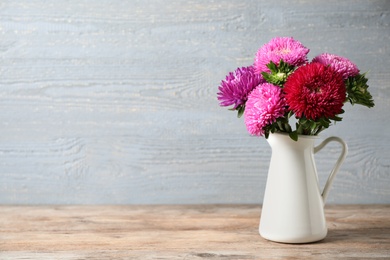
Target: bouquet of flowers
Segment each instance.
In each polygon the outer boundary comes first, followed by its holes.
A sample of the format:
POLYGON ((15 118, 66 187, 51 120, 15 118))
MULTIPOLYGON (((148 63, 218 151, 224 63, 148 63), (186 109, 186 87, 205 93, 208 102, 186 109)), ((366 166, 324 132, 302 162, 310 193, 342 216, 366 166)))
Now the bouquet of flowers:
POLYGON ((368 91, 367 79, 364 72, 362 75, 356 65, 346 58, 332 54, 326 53, 317 56, 309 62, 307 56, 310 50, 291 37, 277 37, 261 47, 256 53, 253 65, 247 67, 237 68, 234 72, 230 72, 221 83, 217 95, 221 106, 233 106, 230 110, 238 111, 238 117, 244 116, 246 127, 249 133, 253 135, 268 137, 270 133, 281 132, 288 133, 293 140, 297 140, 299 135, 316 135, 331 125, 332 121, 336 122, 343 120, 340 115, 344 113, 343 107, 344 103, 349 102, 353 105, 358 104, 368 107, 374 106, 372 95, 368 91), (290 121, 295 122, 295 128, 291 128, 290 121))

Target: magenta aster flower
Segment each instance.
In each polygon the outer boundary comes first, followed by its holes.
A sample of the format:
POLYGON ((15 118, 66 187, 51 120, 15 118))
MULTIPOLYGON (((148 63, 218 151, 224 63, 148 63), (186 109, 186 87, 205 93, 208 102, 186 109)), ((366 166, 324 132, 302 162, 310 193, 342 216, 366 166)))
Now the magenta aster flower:
POLYGON ((264 81, 261 75, 255 73, 252 65, 248 67, 238 68, 233 72, 231 72, 227 75, 225 80, 221 82, 221 85, 219 86, 218 98, 221 106, 227 106, 234 105, 233 109, 236 109, 241 106, 244 105, 250 92, 257 86, 264 81))
POLYGON ((262 136, 264 133, 264 127, 271 124, 275 122, 278 117, 283 117, 286 111, 286 103, 282 93, 282 89, 279 87, 269 83, 263 83, 254 89, 249 96, 246 104, 245 113, 244 111, 245 122, 248 132, 253 135, 262 136))
POLYGON ((290 108, 298 118, 307 117, 305 118, 315 120, 323 117, 330 118, 334 118, 334 116, 341 113, 343 105, 346 99, 346 89, 344 81, 341 75, 331 67, 318 63, 311 63, 300 67, 296 70, 288 77, 284 87, 286 101, 290 108))
POLYGON ((271 60, 273 62, 278 65, 281 59, 286 63, 293 66, 298 66, 302 65, 307 62, 307 55, 309 50, 298 41, 295 40, 291 37, 275 37, 268 43, 262 46, 256 53, 254 65, 256 73, 267 72, 271 72, 266 65, 270 63, 271 60))
POLYGON ((342 74, 343 79, 347 79, 348 77, 355 76, 359 74, 359 70, 357 66, 348 59, 343 57, 332 54, 326 53, 322 53, 324 54, 319 55, 313 59, 313 62, 318 62, 322 64, 331 66, 337 72, 342 74))

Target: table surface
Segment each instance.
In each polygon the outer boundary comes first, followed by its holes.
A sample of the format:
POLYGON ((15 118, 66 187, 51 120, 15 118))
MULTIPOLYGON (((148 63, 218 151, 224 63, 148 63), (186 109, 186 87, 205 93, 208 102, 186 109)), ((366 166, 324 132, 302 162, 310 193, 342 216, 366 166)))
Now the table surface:
POLYGON ((323 241, 307 244, 284 244, 267 241, 258 235, 258 229, 261 207, 254 205, 232 205, 140 206, 16 206, 2 205, 0 209, 0 259, 353 259, 361 259, 390 258, 390 205, 334 205, 325 207, 329 235, 323 241))

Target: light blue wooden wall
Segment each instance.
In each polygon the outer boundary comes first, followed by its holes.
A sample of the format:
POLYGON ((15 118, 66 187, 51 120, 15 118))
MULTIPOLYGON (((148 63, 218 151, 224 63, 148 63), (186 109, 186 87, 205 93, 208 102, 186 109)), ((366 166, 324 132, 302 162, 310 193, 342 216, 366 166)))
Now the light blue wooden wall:
MULTIPOLYGON (((262 203, 270 152, 266 139, 249 136, 242 120, 226 109, 219 107, 216 97, 217 87, 226 74, 237 67, 250 65, 258 48, 275 36, 292 36, 311 49, 310 58, 325 51, 350 58, 363 71, 368 71, 369 84, 376 103, 373 109, 347 106, 344 120, 321 134, 321 139, 334 134, 345 139, 351 150, 330 192, 329 203, 390 203, 390 125, 389 121, 390 101, 390 0, 311 1, 307 0, 260 1, 160 0, 70 0, 64 1, 22 0, 1 0, 0 5, 0 204, 96 204, 119 203, 123 204, 162 203, 262 203)), ((316 157, 322 186, 338 151, 337 145, 316 157)))

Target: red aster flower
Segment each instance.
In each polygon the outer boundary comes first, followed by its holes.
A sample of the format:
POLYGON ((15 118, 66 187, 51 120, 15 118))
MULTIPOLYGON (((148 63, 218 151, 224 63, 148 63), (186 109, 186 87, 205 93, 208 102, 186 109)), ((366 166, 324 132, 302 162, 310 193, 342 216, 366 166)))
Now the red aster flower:
POLYGON ((289 76, 284 87, 286 101, 290 108, 295 114, 298 119, 304 117, 308 119, 316 120, 322 117, 331 119, 342 112, 342 108, 346 98, 346 88, 342 76, 332 68, 319 63, 311 63, 300 67, 289 76))

